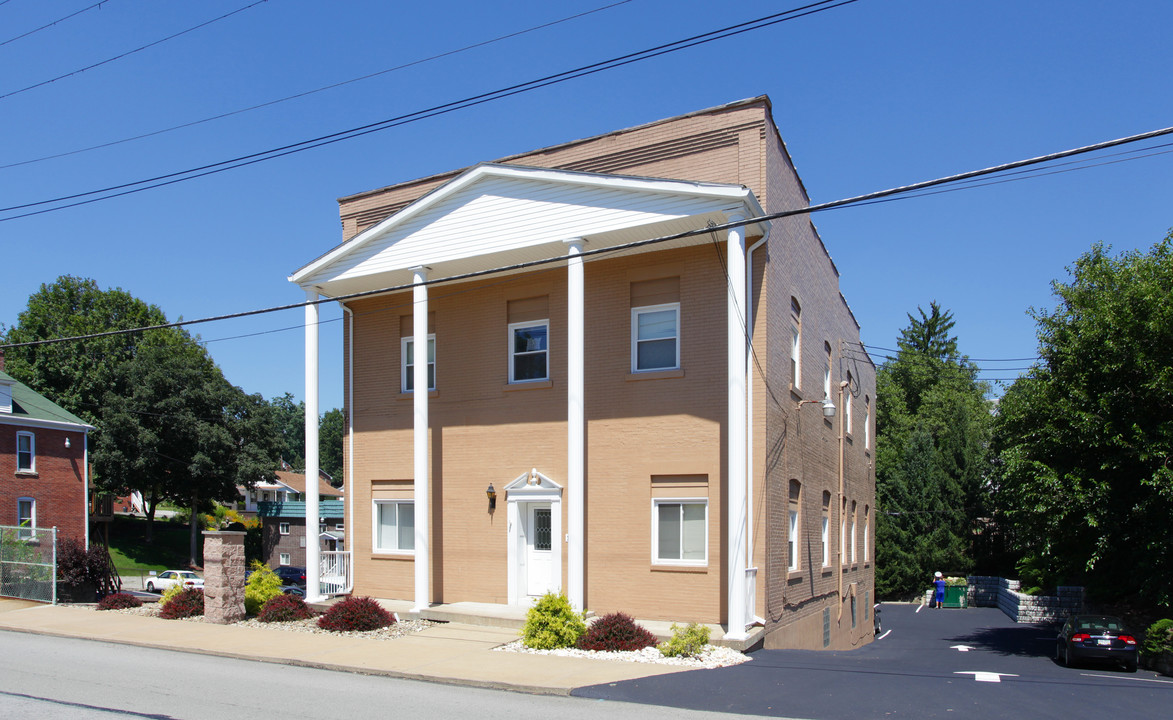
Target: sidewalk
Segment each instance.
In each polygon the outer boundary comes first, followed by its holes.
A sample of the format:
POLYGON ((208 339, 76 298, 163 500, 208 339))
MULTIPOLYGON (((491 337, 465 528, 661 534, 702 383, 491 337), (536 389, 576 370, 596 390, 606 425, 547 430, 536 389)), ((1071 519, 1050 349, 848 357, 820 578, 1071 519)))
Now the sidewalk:
POLYGON ((168 620, 74 607, 0 598, 0 630, 5 630, 100 641, 315 668, 543 694, 568 695, 573 688, 684 671, 687 667, 500 652, 491 649, 517 639, 516 630, 454 623, 433 626, 417 634, 387 641, 168 620))

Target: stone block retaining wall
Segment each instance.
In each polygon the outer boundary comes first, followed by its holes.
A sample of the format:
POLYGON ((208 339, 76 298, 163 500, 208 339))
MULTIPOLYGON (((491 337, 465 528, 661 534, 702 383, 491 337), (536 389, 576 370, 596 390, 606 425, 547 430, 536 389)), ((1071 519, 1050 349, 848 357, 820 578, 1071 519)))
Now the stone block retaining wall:
POLYGON ((1017 623, 1036 623, 1064 621, 1068 616, 1082 612, 1084 608, 1084 588, 1075 586, 1058 586, 1056 596, 1032 596, 1019 593, 1020 581, 988 576, 969 576, 968 581, 968 597, 971 605, 990 607, 997 606, 1017 623))

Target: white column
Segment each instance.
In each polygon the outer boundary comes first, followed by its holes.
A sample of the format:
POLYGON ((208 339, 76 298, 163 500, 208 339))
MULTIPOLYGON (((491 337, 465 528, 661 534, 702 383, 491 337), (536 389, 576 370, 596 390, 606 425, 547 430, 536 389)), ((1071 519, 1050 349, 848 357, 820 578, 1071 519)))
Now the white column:
POLYGON ((568 491, 568 597, 573 607, 579 610, 584 610, 584 544, 585 540, 584 513, 585 450, 584 445, 585 424, 584 407, 584 271, 581 253, 584 242, 580 237, 566 241, 570 258, 568 262, 568 312, 567 341, 568 363, 567 451, 568 459, 567 483, 568 491))
MULTIPOLYGON (((320 590, 319 512, 319 497, 317 492, 320 461, 319 450, 319 305, 308 303, 305 307, 305 466, 306 491, 305 512, 306 553, 306 600, 312 602, 323 600, 320 590)), ((306 290, 306 300, 311 303, 320 297, 316 291, 306 290)))
MULTIPOLYGON (((745 278, 746 252, 744 227, 728 230, 727 249, 728 296, 727 309, 727 371, 728 375, 727 420, 728 431, 727 462, 728 493, 727 497, 728 553, 727 566, 728 606, 726 638, 738 641, 747 637, 745 629, 750 619, 746 617, 747 506, 747 445, 746 430, 747 342, 745 324, 747 302, 745 278)), ((728 220, 733 222, 743 219, 743 215, 732 214, 728 220)))
POLYGON ((430 604, 429 490, 428 431, 428 298, 426 282, 427 267, 412 267, 414 285, 413 292, 413 402, 414 414, 413 437, 414 458, 413 471, 415 539, 414 562, 414 612, 424 611, 430 604))

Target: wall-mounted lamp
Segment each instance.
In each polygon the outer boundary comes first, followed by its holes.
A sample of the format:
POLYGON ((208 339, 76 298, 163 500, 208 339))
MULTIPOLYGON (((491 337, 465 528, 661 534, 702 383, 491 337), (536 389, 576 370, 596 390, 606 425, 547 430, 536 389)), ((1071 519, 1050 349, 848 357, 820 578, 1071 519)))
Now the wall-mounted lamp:
POLYGON ((67 448, 67 449, 71 447, 71 443, 69 438, 67 437, 66 436, 64 443, 65 448, 67 448))
POLYGON ((831 418, 835 416, 837 408, 828 396, 821 400, 804 400, 797 403, 798 409, 801 409, 802 405, 807 404, 821 403, 822 407, 822 414, 827 418, 831 418))
POLYGON ((486 491, 486 495, 488 499, 489 503, 489 510, 491 511, 495 509, 496 500, 497 494, 491 482, 486 491))

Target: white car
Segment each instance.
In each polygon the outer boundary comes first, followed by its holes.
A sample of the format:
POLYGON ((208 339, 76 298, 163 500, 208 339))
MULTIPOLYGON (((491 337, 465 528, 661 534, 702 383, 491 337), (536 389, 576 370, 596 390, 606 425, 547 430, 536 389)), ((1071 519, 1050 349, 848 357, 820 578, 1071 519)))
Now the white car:
POLYGON ((185 587, 202 589, 205 581, 194 572, 183 570, 166 570, 148 580, 145 585, 146 592, 162 592, 180 583, 185 587))

